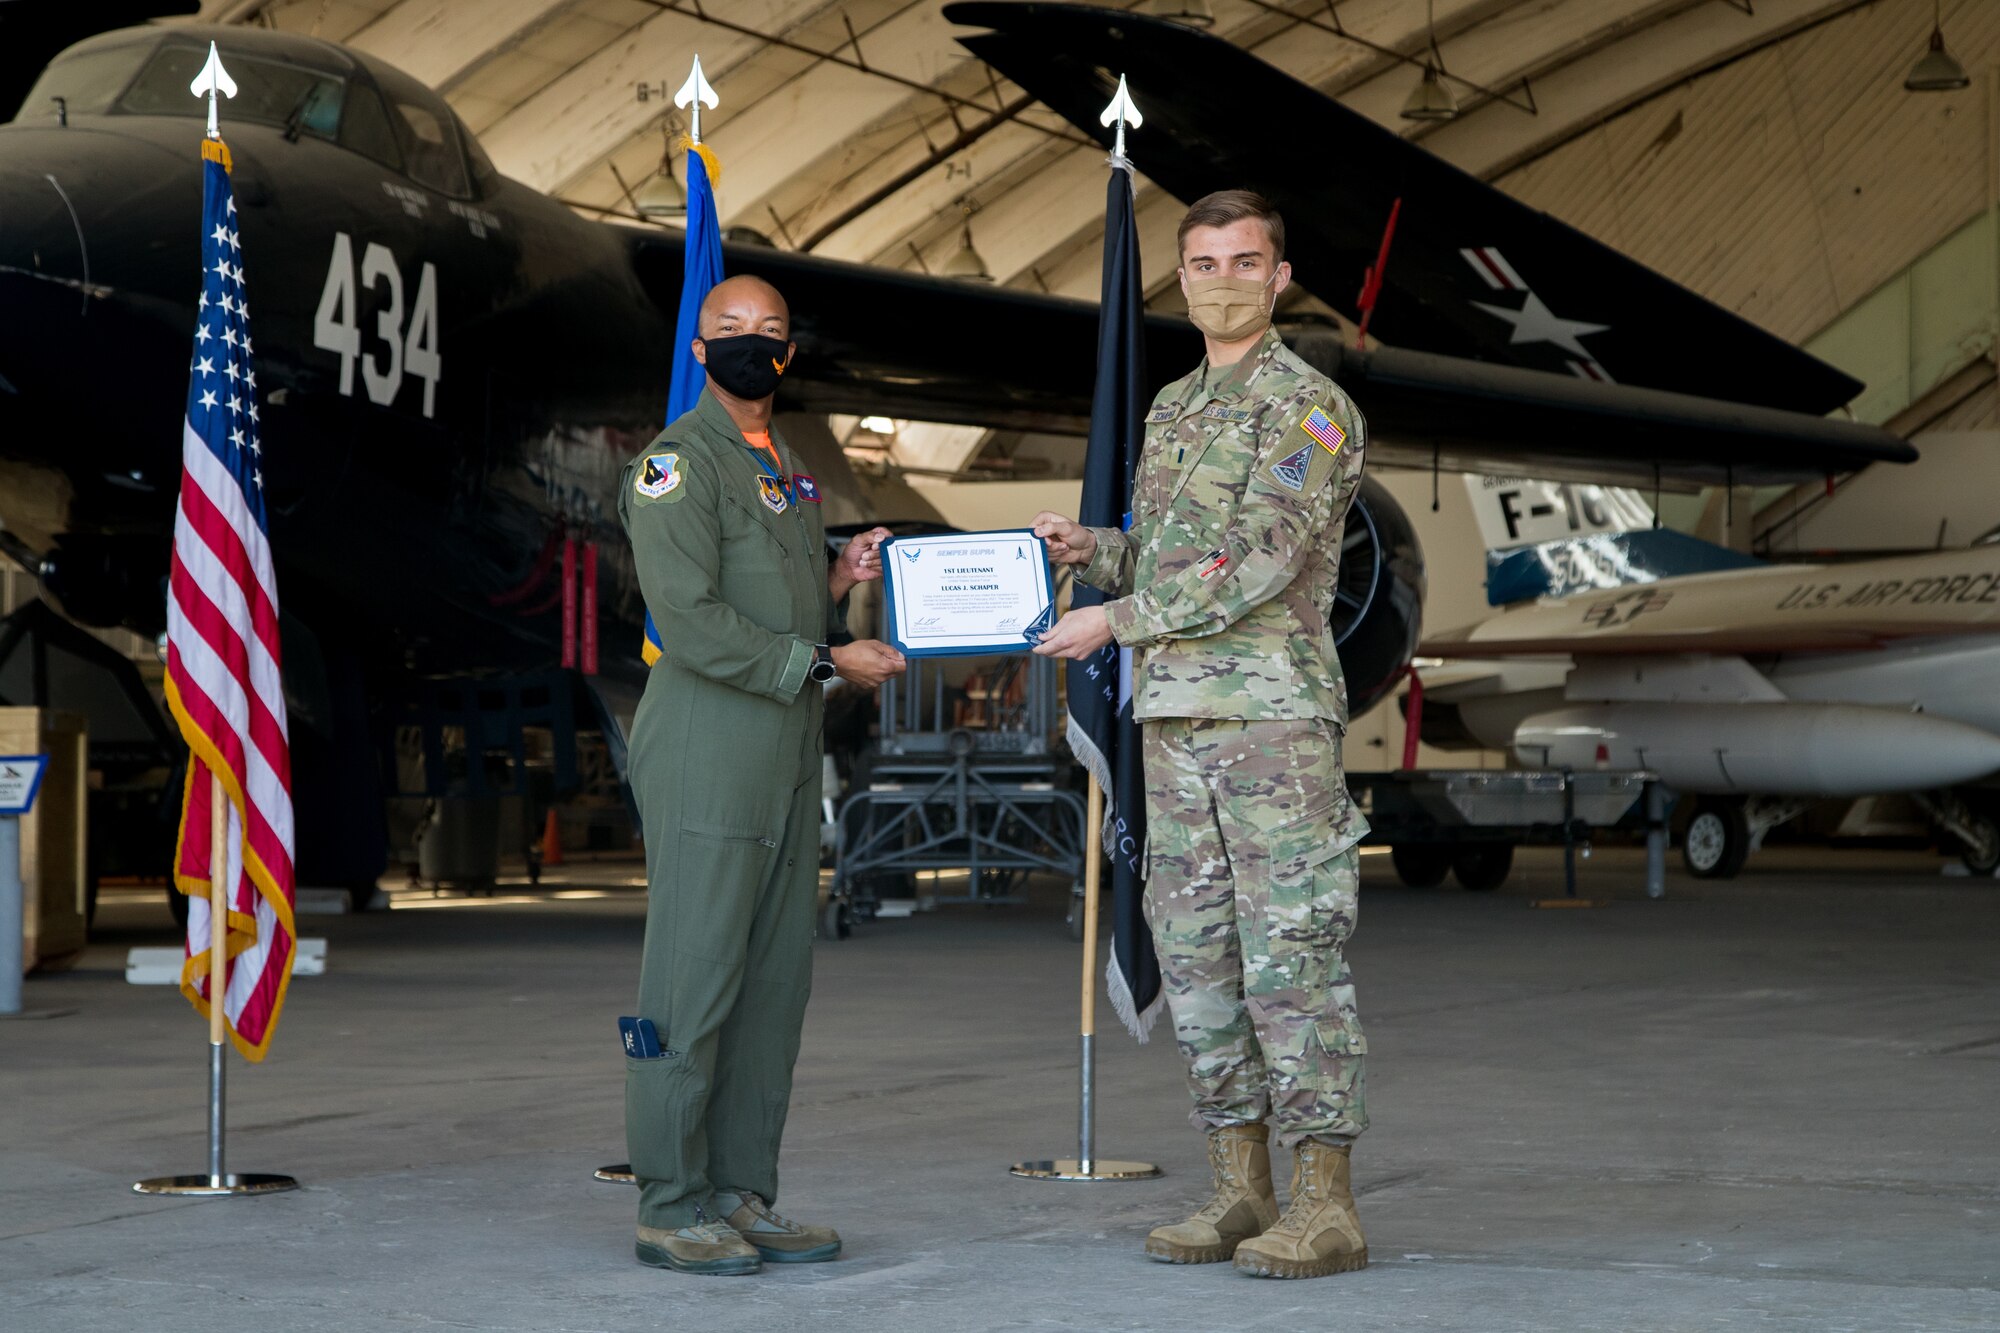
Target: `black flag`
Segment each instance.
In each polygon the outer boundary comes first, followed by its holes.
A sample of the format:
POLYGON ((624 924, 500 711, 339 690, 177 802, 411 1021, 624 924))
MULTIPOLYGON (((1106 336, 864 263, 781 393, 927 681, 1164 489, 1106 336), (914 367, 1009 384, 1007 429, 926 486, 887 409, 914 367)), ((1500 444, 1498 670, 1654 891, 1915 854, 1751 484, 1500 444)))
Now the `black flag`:
MULTIPOLYGON (((1129 652, 1113 643, 1088 660, 1068 664, 1068 736, 1072 749, 1106 793, 1104 839, 1112 867, 1114 935, 1107 987, 1114 1009, 1134 1035, 1144 1042, 1160 1001, 1160 973, 1143 911, 1145 811, 1139 732, 1133 714, 1129 652)), ((1144 386, 1142 285, 1131 179, 1123 157, 1114 157, 1108 186, 1097 367, 1079 521, 1089 527, 1125 528, 1129 523, 1131 483, 1143 443, 1143 418, 1151 399, 1144 386)), ((1102 604, 1107 595, 1079 582, 1072 587, 1072 607, 1102 604)))

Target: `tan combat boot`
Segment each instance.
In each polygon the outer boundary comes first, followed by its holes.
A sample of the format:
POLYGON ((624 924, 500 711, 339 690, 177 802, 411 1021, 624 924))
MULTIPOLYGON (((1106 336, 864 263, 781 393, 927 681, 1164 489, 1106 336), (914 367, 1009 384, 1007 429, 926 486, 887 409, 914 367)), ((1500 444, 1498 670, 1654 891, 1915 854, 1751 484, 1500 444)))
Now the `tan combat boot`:
POLYGON ((1208 1139, 1216 1192, 1203 1208, 1186 1221, 1156 1228, 1148 1236, 1144 1253, 1157 1261, 1179 1264, 1227 1262, 1240 1244, 1275 1223, 1278 1213, 1271 1177, 1267 1127, 1260 1123, 1220 1127, 1209 1132, 1208 1139))
POLYGON ((726 1222, 748 1242, 765 1261, 776 1263, 824 1262, 838 1257, 842 1240, 833 1228, 800 1224, 778 1215, 755 1193, 719 1189, 716 1193, 717 1210, 725 1213, 726 1222))
POLYGON ((761 1268, 760 1252, 728 1225, 703 1219, 693 1225, 674 1230, 638 1226, 635 1252, 639 1261, 650 1266, 670 1268, 682 1272, 705 1275, 736 1275, 757 1273, 761 1268))
POLYGON ((1349 1146, 1331 1146, 1308 1138, 1297 1145, 1290 1207, 1276 1225, 1236 1248, 1233 1265, 1239 1272, 1258 1277, 1309 1278, 1362 1269, 1367 1265, 1366 1240, 1356 1216, 1351 1190, 1349 1146))

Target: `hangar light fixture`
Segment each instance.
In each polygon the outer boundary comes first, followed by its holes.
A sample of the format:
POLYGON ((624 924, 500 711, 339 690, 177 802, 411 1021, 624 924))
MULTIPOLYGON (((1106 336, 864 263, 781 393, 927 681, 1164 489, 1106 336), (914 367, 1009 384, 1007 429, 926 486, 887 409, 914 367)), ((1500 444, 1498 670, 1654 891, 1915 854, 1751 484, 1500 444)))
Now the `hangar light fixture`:
POLYGON ((1443 84, 1437 67, 1426 61, 1420 82, 1412 91, 1401 109, 1401 118, 1422 122, 1438 122, 1452 120, 1460 113, 1457 101, 1450 89, 1443 84))
POLYGON ((661 220, 684 218, 687 211, 686 190, 675 177, 672 168, 672 142, 669 134, 657 172, 642 184, 631 199, 636 210, 648 219, 661 220))
POLYGON ((1442 57, 1435 38, 1435 0, 1427 4, 1427 28, 1430 57, 1424 61, 1421 79, 1404 103, 1400 114, 1403 119, 1421 122, 1440 122, 1454 119, 1459 113, 1457 98, 1441 80, 1442 57))
POLYGON ((962 224, 962 243, 957 252, 941 266, 939 275, 970 282, 993 282, 993 276, 985 260, 975 247, 970 233, 969 219, 974 209, 962 200, 961 207, 966 219, 962 224))
POLYGON ((1153 16, 1172 22, 1199 29, 1207 29, 1214 26, 1216 20, 1209 0, 1158 0, 1155 4, 1148 7, 1153 16))
POLYGON ((1941 30, 1941 0, 1934 0, 1934 25, 1927 53, 1912 67, 1904 82, 1904 89, 1915 92, 1937 92, 1961 90, 1969 86, 1970 80, 1962 65, 1946 51, 1941 30))

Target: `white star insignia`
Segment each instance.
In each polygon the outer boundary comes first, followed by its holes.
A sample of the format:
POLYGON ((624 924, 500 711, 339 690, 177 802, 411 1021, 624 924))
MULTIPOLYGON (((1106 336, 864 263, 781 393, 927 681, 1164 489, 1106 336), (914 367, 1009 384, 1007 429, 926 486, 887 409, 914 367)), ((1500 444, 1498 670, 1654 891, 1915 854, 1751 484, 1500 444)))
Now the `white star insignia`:
POLYGON ((209 305, 205 290, 199 294, 198 301, 198 311, 204 311, 209 305))
POLYGON ((245 383, 247 387, 254 390, 256 383, 254 372, 253 370, 246 370, 245 375, 245 383))
POLYGON ((227 243, 229 236, 228 228, 222 224, 218 224, 212 235, 211 239, 221 243, 227 243))
POLYGON ((233 382, 239 378, 240 372, 234 361, 225 362, 224 373, 233 382))
POLYGON ((242 339, 242 345, 243 353, 247 358, 251 353, 251 342, 249 337, 246 332, 242 339))
POLYGON ((204 390, 199 400, 199 405, 205 408, 213 408, 217 406, 217 400, 214 393, 211 391, 204 390))
POLYGON ((247 414, 253 423, 258 421, 259 411, 258 406, 253 398, 248 405, 247 414))
POLYGON ((232 195, 226 202, 226 213, 229 215, 234 215, 236 211, 232 195))
POLYGON ((223 336, 225 343, 231 346, 237 345, 238 340, 235 331, 232 327, 225 326, 225 330, 223 336))
POLYGON ((253 434, 250 439, 249 446, 254 455, 261 456, 261 445, 259 437, 253 434))
POLYGON ((261 490, 262 484, 261 469, 253 469, 253 483, 257 489, 261 490))
POLYGON ((206 324, 200 324, 197 329, 196 340, 198 344, 205 342, 214 336, 206 324))
POLYGON ((1577 341, 1582 336, 1606 330, 1609 326, 1556 317, 1531 289, 1519 311, 1481 302, 1472 302, 1475 306, 1511 323, 1513 328, 1509 341, 1511 345, 1539 342, 1551 343, 1585 359, 1594 359, 1592 354, 1577 341))
POLYGON ((229 433, 230 442, 240 448, 244 443, 244 439, 243 432, 239 429, 232 429, 229 433))
POLYGON ((227 234, 227 243, 234 249, 240 249, 239 234, 236 230, 230 230, 227 234))
POLYGON ((240 413, 241 409, 241 402, 233 393, 227 401, 227 407, 233 413, 240 413))
POLYGON ((219 258, 215 266, 214 271, 220 276, 226 279, 229 275, 231 270, 227 261, 219 258))
POLYGON ((221 306, 225 313, 235 313, 235 304, 233 298, 225 292, 220 299, 221 306))
POLYGON ((246 323, 249 318, 247 302, 239 299, 237 313, 246 323))
POLYGON ((195 367, 196 372, 207 376, 214 374, 215 370, 211 359, 207 357, 201 357, 195 367))

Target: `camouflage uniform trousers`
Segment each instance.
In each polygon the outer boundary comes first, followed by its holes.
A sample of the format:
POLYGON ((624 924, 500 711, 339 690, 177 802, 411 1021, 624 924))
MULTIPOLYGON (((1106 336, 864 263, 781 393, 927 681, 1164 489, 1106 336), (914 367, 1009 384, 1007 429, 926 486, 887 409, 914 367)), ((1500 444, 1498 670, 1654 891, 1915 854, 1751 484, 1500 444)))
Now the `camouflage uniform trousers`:
POLYGON ((1349 1141, 1365 1129, 1364 1064, 1366 1046, 1343 948, 1358 916, 1358 840, 1367 827, 1346 796, 1338 728, 1324 720, 1264 721, 1182 718, 1145 721, 1142 726, 1149 846, 1145 903, 1178 1044, 1188 1064, 1196 1128, 1268 1121, 1280 1147, 1311 1137, 1334 1143, 1349 1141))

